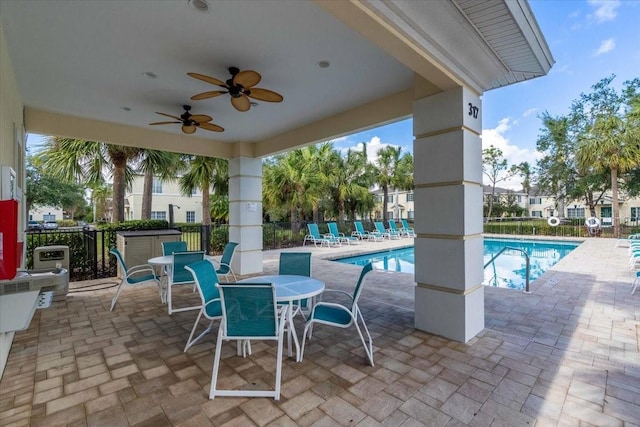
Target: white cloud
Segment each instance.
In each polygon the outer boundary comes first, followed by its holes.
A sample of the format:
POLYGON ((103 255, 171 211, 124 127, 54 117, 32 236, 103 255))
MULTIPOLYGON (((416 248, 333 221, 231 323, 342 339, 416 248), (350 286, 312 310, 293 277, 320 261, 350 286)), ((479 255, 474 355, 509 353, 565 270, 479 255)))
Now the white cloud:
MULTIPOLYGON (((373 136, 369 141, 365 141, 366 145, 367 155, 368 161, 375 164, 377 157, 377 152, 381 149, 388 146, 399 147, 398 145, 394 144, 385 143, 377 136, 373 136)), ((349 147, 342 150, 345 154, 349 148, 353 151, 362 151, 362 144, 360 143, 356 146, 349 147)), ((403 150, 401 154, 405 151, 403 150)))
POLYGON ((619 0, 588 0, 589 5, 595 9, 593 13, 588 15, 589 20, 599 23, 610 21, 614 20, 617 15, 617 10, 621 4, 619 0))
MULTIPOLYGON (((512 144, 506 135, 507 132, 513 125, 510 118, 503 118, 494 129, 483 129, 482 136, 482 145, 483 149, 493 146, 500 149, 509 166, 519 164, 526 161, 534 168, 536 161, 542 156, 537 151, 524 148, 520 148, 512 144)), ((522 179, 518 176, 496 184, 500 187, 515 190, 522 190, 522 179)), ((484 184, 490 184, 483 175, 484 184)))
POLYGON ((616 47, 615 40, 612 38, 606 40, 602 41, 598 49, 594 52, 594 56, 597 56, 611 51, 616 47))
POLYGON ((538 109, 539 108, 530 108, 523 113, 523 117, 527 117, 535 113, 538 109))

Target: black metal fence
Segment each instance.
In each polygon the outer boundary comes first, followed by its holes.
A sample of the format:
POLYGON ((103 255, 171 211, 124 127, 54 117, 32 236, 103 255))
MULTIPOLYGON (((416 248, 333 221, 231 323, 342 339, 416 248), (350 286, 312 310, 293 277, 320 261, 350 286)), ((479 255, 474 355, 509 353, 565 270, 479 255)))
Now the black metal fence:
MULTIPOLYGON (((70 280, 75 281, 114 277, 116 273, 116 259, 109 254, 109 249, 117 245, 117 229, 101 230, 75 228, 46 231, 27 232, 26 251, 27 256, 26 265, 27 269, 32 269, 34 248, 42 246, 60 245, 69 246, 70 262, 70 280)), ((583 219, 564 220, 560 225, 552 226, 544 219, 531 220, 503 219, 495 219, 484 224, 484 233, 511 235, 540 235, 562 237, 589 237, 583 219)), ((225 245, 229 240, 229 227, 225 224, 215 224, 208 226, 194 224, 177 227, 182 233, 181 239, 187 242, 189 250, 202 250, 214 255, 221 254, 225 245)), ((301 246, 307 233, 307 222, 269 222, 262 225, 263 235, 263 250, 269 250, 301 246)), ((338 222, 339 232, 349 236, 355 229, 353 221, 338 222)), ((620 227, 622 235, 632 234, 640 232, 640 228, 627 224, 620 227)), ((611 227, 601 227, 601 237, 613 237, 613 231, 611 227)), ((371 231, 375 229, 373 222, 368 220, 362 221, 365 230, 371 231)), ((327 223, 318 223, 319 233, 329 233, 327 223)))

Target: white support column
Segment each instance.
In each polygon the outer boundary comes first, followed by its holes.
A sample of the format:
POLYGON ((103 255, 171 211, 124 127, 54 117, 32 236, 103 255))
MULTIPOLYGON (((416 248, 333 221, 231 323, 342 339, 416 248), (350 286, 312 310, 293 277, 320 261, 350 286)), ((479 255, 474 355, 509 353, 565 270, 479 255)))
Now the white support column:
POLYGON ((262 196, 262 163, 260 158, 244 157, 235 157, 229 160, 229 217, 230 221, 229 240, 239 243, 232 264, 233 272, 243 275, 263 272, 262 196))
POLYGON ((415 240, 415 278, 417 285, 415 292, 415 322, 416 328, 462 342, 467 342, 484 328, 482 191, 481 100, 466 88, 457 88, 414 101, 414 137, 415 229, 417 236, 415 240))

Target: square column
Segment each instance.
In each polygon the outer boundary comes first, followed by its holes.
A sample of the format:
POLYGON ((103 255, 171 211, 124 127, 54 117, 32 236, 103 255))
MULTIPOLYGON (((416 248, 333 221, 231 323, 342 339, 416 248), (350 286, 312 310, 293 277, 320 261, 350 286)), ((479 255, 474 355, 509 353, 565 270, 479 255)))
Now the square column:
POLYGON ((263 272, 263 251, 262 208, 262 163, 260 158, 244 157, 235 157, 229 160, 229 240, 239 243, 232 262, 232 267, 235 273, 242 275, 259 273, 263 272))
POLYGON ((414 160, 416 167, 414 173, 415 232, 415 279, 417 284, 415 292, 415 328, 461 342, 467 342, 484 329, 483 253, 482 186, 481 102, 479 97, 465 88, 460 87, 415 101, 413 114, 414 132, 414 160))

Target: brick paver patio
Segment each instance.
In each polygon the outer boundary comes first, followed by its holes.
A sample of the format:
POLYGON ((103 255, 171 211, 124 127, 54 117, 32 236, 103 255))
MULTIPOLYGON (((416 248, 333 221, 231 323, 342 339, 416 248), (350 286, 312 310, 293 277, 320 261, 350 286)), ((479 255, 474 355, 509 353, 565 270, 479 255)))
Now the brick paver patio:
MULTIPOLYGON (((37 312, 28 330, 17 333, 0 386, 0 425, 148 426, 376 426, 531 426, 536 425, 589 426, 640 426, 640 292, 630 295, 634 273, 627 268, 627 249, 616 246, 612 239, 589 239, 532 284, 532 294, 493 288, 485 288, 486 329, 464 345, 413 328, 413 275, 375 270, 369 277, 360 302, 375 342, 375 368, 368 365, 355 331, 317 326, 300 364, 289 358, 284 361, 281 401, 265 398, 208 398, 216 331, 185 353, 181 352, 196 316, 196 311, 168 315, 153 286, 124 290, 113 313, 108 311, 115 287, 99 289, 94 282, 73 282, 67 298, 37 312)), ((220 380, 228 384, 239 382, 272 384, 275 349, 272 345, 255 342, 251 357, 235 357, 235 347, 225 344, 220 380)), ((329 288, 352 289, 360 268, 325 259, 343 253, 411 244, 408 239, 383 243, 374 242, 343 248, 302 248, 314 252, 313 275, 324 280, 329 288)), ((276 271, 278 251, 265 252, 264 272, 276 271)), ((184 300, 198 301, 190 287, 181 287, 175 294, 184 300)), ((299 337, 303 327, 301 318, 297 326, 299 337)))

